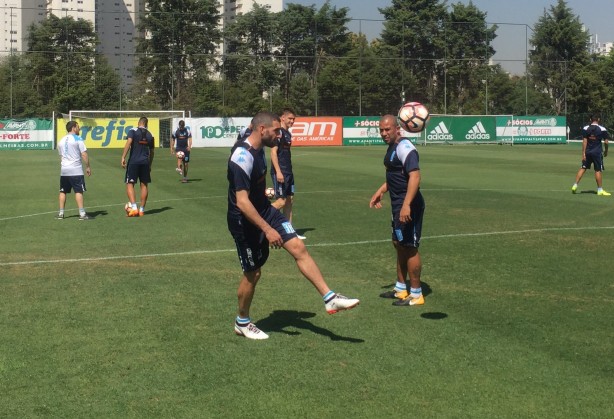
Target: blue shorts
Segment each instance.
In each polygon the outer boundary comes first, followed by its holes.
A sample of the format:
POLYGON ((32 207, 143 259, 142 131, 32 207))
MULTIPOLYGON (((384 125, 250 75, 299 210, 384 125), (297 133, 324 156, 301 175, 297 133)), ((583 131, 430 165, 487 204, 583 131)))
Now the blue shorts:
POLYGON ((148 184, 151 183, 150 165, 148 163, 144 164, 129 164, 126 170, 125 184, 135 184, 139 181, 144 184, 148 184))
POLYGON ((271 172, 271 176, 276 198, 285 198, 288 196, 293 196, 295 192, 294 177, 292 173, 288 174, 284 174, 284 183, 280 183, 278 182, 275 174, 271 172))
POLYGON ((586 153, 586 160, 583 160, 581 167, 584 169, 590 169, 592 164, 595 172, 599 172, 604 170, 603 160, 603 156, 601 151, 590 153, 586 153))
MULTIPOLYGON (((240 228, 232 228, 231 233, 235 242, 240 263, 243 271, 246 272, 254 271, 262 267, 268 259, 269 253, 269 243, 264 233, 254 225, 245 221, 240 228)), ((293 238, 298 237, 293 227, 280 211, 271 206, 269 206, 264 215, 260 214, 281 236, 284 243, 293 238)))
POLYGON ((417 203, 412 202, 411 209, 411 215, 412 221, 408 223, 401 223, 399 220, 400 212, 393 212, 392 221, 392 240, 403 246, 408 247, 418 248, 420 243, 424 211, 425 209, 424 202, 421 198, 417 203))
POLYGON ((72 189, 76 193, 83 193, 86 189, 84 177, 85 176, 81 175, 77 176, 60 176, 60 193, 71 193, 72 189))

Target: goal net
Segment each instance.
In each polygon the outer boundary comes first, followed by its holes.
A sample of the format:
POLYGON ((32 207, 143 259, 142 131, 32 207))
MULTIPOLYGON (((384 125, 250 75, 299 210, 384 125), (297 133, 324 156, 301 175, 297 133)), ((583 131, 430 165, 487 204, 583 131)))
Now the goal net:
POLYGON ((172 111, 152 110, 86 110, 72 110, 67 114, 61 114, 64 119, 78 121, 81 127, 87 127, 108 126, 118 132, 118 136, 127 133, 127 127, 136 127, 140 118, 144 116, 148 118, 149 122, 149 129, 156 139, 159 147, 170 147, 170 139, 173 128, 173 121, 177 119, 184 119, 186 115, 185 111, 171 110, 172 111))

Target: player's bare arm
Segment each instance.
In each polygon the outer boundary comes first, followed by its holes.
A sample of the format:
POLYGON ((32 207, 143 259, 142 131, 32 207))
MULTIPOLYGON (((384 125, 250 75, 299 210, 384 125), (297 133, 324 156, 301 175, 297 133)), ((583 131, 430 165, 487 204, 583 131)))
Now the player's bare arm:
POLYGON ((414 170, 409 173, 409 177, 408 181, 407 192, 399 215, 401 223, 407 223, 412 220, 411 215, 411 207, 410 205, 417 193, 420 184, 421 176, 419 170, 414 170))
POLYGON ((124 147, 121 160, 121 166, 125 168, 127 165, 125 160, 129 149, 130 149, 132 143, 132 139, 130 138, 128 138, 124 147))
POLYGON ((369 204, 370 208, 376 208, 378 209, 382 208, 382 203, 383 195, 388 191, 388 187, 386 181, 374 194, 371 198, 371 199, 369 204))
POLYGON ((278 146, 273 146, 275 147, 271 147, 271 152, 270 150, 271 158, 271 162, 275 170, 277 182, 282 183, 284 183, 284 179, 283 174, 280 168, 278 158, 277 151, 278 153, 278 146))

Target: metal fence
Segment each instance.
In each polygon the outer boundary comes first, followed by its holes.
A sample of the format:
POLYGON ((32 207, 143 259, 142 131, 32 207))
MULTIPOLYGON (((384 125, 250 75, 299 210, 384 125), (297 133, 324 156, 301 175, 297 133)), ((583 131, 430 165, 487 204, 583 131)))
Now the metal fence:
MULTIPOLYGON (((73 52, 71 40, 67 39, 61 50, 28 52, 25 40, 19 49, 8 47, 0 48, 0 76, 5 88, 1 94, 0 115, 10 116, 31 115, 46 116, 52 111, 66 112, 73 108, 105 109, 131 109, 147 107, 190 110, 196 116, 222 115, 231 110, 236 115, 248 115, 256 108, 278 109, 284 104, 290 104, 304 115, 365 115, 392 112, 406 99, 430 100, 434 109, 440 113, 459 113, 459 100, 447 74, 447 67, 455 61, 444 56, 436 58, 355 55, 351 57, 319 56, 315 50, 313 56, 272 58, 280 77, 266 85, 263 80, 234 81, 230 73, 236 70, 227 65, 220 65, 230 57, 221 53, 205 56, 213 65, 195 70, 209 73, 208 83, 180 85, 171 71, 161 85, 168 86, 163 92, 152 95, 160 86, 153 86, 145 81, 139 84, 133 70, 140 57, 135 51, 137 32, 133 22, 119 24, 114 34, 96 33, 101 41, 112 35, 124 40, 133 39, 121 45, 110 46, 102 42, 95 53, 88 55, 73 52), (442 77, 432 86, 418 85, 407 73, 408 64, 428 61, 435 62, 442 77), (121 82, 114 86, 109 75, 94 71, 83 76, 75 64, 98 62, 103 56, 121 82), (294 73, 290 62, 299 59, 317 69, 314 74, 294 73), (79 92, 75 103, 74 97, 62 97, 71 89, 79 92), (292 84, 286 79, 292 73, 292 84)), ((498 36, 491 43, 496 52, 488 64, 499 65, 511 75, 527 76, 530 27, 525 24, 496 23, 498 36)), ((463 103, 462 112, 478 114, 511 113, 525 114, 529 112, 530 100, 527 93, 515 109, 496 109, 502 105, 496 102, 494 81, 482 76, 476 76, 463 103)), ((380 35, 384 22, 380 20, 350 19, 347 29, 372 41, 380 35)), ((13 8, 0 7, 0 12, 12 16, 4 24, 13 27, 13 8)), ((166 61, 178 62, 182 58, 170 50, 166 61)), ((241 57, 255 62, 271 59, 267 56, 241 57)), ((67 16, 68 11, 56 11, 60 17, 67 16)), ((21 9, 22 16, 29 9, 21 9)))

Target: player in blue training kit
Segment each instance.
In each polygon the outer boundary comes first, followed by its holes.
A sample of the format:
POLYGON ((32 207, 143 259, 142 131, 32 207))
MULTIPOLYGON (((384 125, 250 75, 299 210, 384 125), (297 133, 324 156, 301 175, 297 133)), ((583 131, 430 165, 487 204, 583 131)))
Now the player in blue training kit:
MULTIPOLYGON (((280 117, 281 125, 280 135, 276 144, 271 149, 271 176, 275 192, 276 200, 272 205, 276 208, 282 210, 285 217, 292 222, 292 212, 295 190, 294 174, 293 174, 291 157, 292 135, 289 130, 293 126, 296 116, 293 110, 285 108, 282 112, 280 117)), ((306 239, 304 236, 296 235, 302 240, 306 239)))
POLYGON ((420 173, 418 152, 414 145, 406 138, 400 137, 400 132, 396 117, 392 115, 385 115, 380 120, 379 128, 382 139, 389 145, 384 160, 384 164, 386 168, 386 182, 375 192, 370 201, 370 208, 381 208, 384 193, 389 192, 392 206, 392 241, 397 253, 397 281, 394 289, 379 295, 386 298, 397 298, 392 305, 403 306, 420 305, 424 304, 420 279, 422 266, 418 249, 420 242, 425 203, 419 188, 421 179, 420 173), (406 281, 409 275, 410 289, 408 294, 406 281))
POLYGON ((136 217, 143 216, 148 196, 148 184, 151 183, 151 168, 154 156, 154 138, 151 133, 147 130, 148 120, 146 117, 141 117, 138 122, 138 127, 130 129, 127 135, 126 143, 122 154, 121 163, 122 167, 126 168, 126 174, 125 178, 126 190, 130 203, 130 208, 126 209, 128 217, 136 217), (140 180, 140 207, 137 208, 134 184, 140 180), (130 149, 130 157, 126 162, 126 156, 130 149))
POLYGON ((182 182, 187 183, 188 168, 190 160, 190 154, 192 146, 192 137, 190 127, 185 126, 185 121, 179 120, 178 127, 172 134, 171 147, 171 154, 175 155, 176 152, 181 151, 185 154, 183 158, 177 158, 177 166, 175 170, 182 176, 182 182))
POLYGON ((276 209, 270 203, 265 194, 267 165, 262 146, 274 146, 279 135, 280 125, 279 117, 267 112, 261 112, 254 117, 251 134, 246 138, 235 143, 228 161, 227 177, 229 182, 227 222, 229 231, 234 239, 243 273, 238 288, 238 313, 234 328, 236 334, 252 339, 265 339, 269 336, 260 330, 250 319, 250 309, 256 286, 261 276, 261 269, 269 255, 269 246, 277 248, 282 247, 293 256, 301 273, 309 280, 323 297, 326 309, 329 314, 352 308, 359 304, 359 300, 347 298, 330 290, 315 262, 310 255, 302 241, 298 239, 290 222, 276 209))
POLYGON ((602 171, 604 170, 603 159, 608 153, 608 143, 609 135, 605 127, 600 125, 600 118, 594 114, 591 118, 591 123, 582 129, 583 144, 582 149, 582 160, 581 167, 577 173, 575 182, 572 188, 572 193, 576 193, 579 182, 586 171, 593 165, 595 173, 595 178, 597 185, 597 195, 602 196, 609 196, 612 194, 605 191, 602 187, 602 171))

